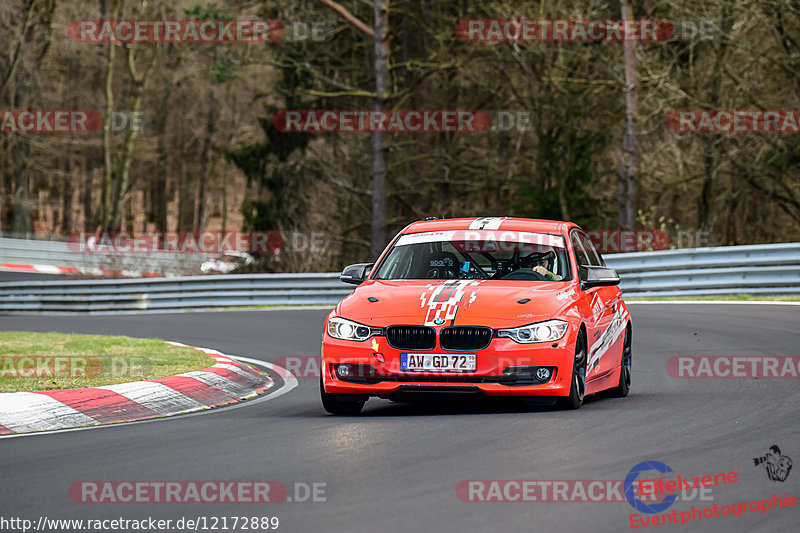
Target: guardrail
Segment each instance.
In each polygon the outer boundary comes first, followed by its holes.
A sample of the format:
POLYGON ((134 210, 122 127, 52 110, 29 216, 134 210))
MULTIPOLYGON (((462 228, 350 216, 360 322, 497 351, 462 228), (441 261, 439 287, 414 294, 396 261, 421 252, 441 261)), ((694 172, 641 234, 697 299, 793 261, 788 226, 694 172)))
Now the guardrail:
POLYGON ((31 281, 12 283, 0 283, 0 313, 68 313, 72 314, 166 312, 252 306, 327 305, 334 306, 355 287, 339 282, 338 273, 315 273, 311 274, 270 274, 195 276, 166 279, 146 279, 59 281, 31 281))
POLYGON ((778 244, 702 248, 619 254, 605 256, 607 264, 618 271, 622 280, 620 286, 626 296, 648 297, 661 296, 690 296, 732 294, 791 294, 800 293, 800 243, 782 243, 778 244))
POLYGON ((208 258, 210 254, 184 253, 151 253, 129 254, 93 253, 75 252, 68 247, 67 243, 62 241, 7 238, 0 238, 0 263, 12 263, 28 265, 43 265, 75 268, 84 272, 102 274, 102 270, 109 270, 147 273, 152 272, 167 276, 182 275, 193 272, 198 272, 203 261, 208 258))
MULTIPOLYGON (((91 280, 69 281, 33 281, 0 283, 0 314, 91 314, 198 311, 233 307, 314 305, 333 306, 355 288, 338 280, 338 273, 316 273, 312 274, 274 274, 195 276, 158 279, 91 280)), ((800 243, 708 248, 610 255, 606 257, 608 265, 618 270, 622 279, 621 287, 626 297, 681 296, 720 294, 800 294, 800 243)))

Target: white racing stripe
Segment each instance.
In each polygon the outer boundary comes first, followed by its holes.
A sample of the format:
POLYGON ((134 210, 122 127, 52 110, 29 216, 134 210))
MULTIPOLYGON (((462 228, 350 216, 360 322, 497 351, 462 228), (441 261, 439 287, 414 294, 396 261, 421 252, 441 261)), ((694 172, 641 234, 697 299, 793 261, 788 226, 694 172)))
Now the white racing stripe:
POLYGON ((494 230, 498 230, 503 221, 507 219, 507 217, 482 217, 476 219, 470 224, 469 229, 477 229, 494 230))
POLYGON ((228 394, 237 398, 246 398, 255 395, 253 390, 238 384, 227 378, 213 372, 197 371, 193 371, 177 375, 183 377, 190 377, 215 388, 219 389, 228 394))
POLYGON ((99 424, 96 420, 48 396, 31 392, 0 393, 0 424, 11 430, 20 432, 43 431, 71 426, 81 426, 99 424), (35 423, 30 422, 35 419, 35 423))
POLYGON ((96 387, 117 393, 164 416, 183 413, 206 408, 208 407, 185 395, 180 393, 161 383, 146 381, 138 381, 107 386, 96 387))
POLYGON ((593 345, 590 350, 591 355, 587 365, 588 373, 591 373, 595 365, 616 341, 627 326, 629 315, 626 311, 623 315, 621 306, 615 313, 612 320, 607 328, 600 337, 593 345))
POLYGON ((267 382, 264 376, 257 373, 245 367, 246 368, 232 364, 226 364, 222 363, 214 365, 214 368, 220 368, 229 370, 247 379, 252 380, 262 380, 266 385, 267 382))
POLYGON ((284 386, 270 393, 265 399, 272 399, 286 394, 298 386, 298 380, 291 372, 286 369, 275 364, 251 358, 231 355, 230 357, 235 358, 236 360, 267 367, 281 377, 284 382, 284 386))
POLYGON ((63 269, 59 267, 55 266, 47 265, 38 265, 32 265, 36 271, 40 273, 53 274, 63 274, 63 269))

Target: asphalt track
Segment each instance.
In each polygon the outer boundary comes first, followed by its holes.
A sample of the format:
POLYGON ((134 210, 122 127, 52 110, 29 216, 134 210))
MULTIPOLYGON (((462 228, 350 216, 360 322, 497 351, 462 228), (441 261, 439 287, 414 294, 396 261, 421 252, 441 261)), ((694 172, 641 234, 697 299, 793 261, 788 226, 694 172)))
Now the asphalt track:
MULTIPOLYGON (((676 355, 800 355, 800 306, 764 305, 634 305, 633 391, 624 399, 589 399, 579 411, 529 410, 512 403, 470 404, 461 401, 422 405, 370 400, 360 418, 327 417, 320 406, 316 379, 300 379, 300 386, 281 397, 236 408, 152 422, 0 440, 0 517, 83 519, 278 516, 281 531, 447 531, 616 532, 630 530, 629 515, 635 511, 627 502, 462 502, 455 493, 458 482, 467 479, 568 480, 623 479, 635 464, 648 460, 662 461, 684 477, 736 471, 739 482, 713 489, 713 501, 677 501, 669 511, 768 499, 772 494, 800 496, 800 472, 796 466, 785 482, 774 482, 752 461, 777 443, 784 454, 800 462, 800 381, 796 379, 673 379, 665 372, 666 359, 676 355), (326 483, 326 502, 286 502, 270 504, 75 504, 67 494, 71 483, 83 480, 279 480, 291 490, 295 483, 326 483)), ((317 356, 324 310, 281 310, 276 311, 98 317, 0 317, 0 329, 118 334, 164 338, 267 361, 283 356, 317 356)), ((797 531, 800 506, 734 516, 706 518, 683 525, 649 526, 646 531, 797 531)))

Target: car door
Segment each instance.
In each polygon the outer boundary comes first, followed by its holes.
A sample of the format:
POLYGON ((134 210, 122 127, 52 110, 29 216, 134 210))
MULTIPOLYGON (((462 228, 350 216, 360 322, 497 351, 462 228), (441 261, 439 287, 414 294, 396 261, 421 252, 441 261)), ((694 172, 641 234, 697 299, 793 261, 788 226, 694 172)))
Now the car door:
MULTIPOLYGON (((610 287, 591 287, 582 292, 588 311, 587 324, 588 349, 587 381, 604 375, 615 368, 619 358, 614 355, 618 353, 618 332, 619 326, 618 307, 621 294, 617 286, 610 287)), ((586 234, 579 230, 572 230, 571 239, 581 280, 585 281, 586 269, 581 267, 606 265, 586 234)))

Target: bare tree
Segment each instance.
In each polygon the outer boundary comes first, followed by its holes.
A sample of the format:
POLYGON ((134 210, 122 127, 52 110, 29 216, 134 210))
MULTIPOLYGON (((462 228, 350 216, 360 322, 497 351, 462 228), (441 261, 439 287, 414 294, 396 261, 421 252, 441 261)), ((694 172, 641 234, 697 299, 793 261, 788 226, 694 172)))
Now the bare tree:
MULTIPOLYGON (((374 40, 375 90, 373 100, 373 110, 379 112, 384 111, 387 97, 389 72, 388 59, 389 54, 388 41, 388 28, 389 0, 373 0, 374 22, 374 29, 370 28, 342 6, 332 0, 319 0, 324 4, 340 15, 357 29, 374 40)), ((386 245, 387 177, 386 153, 384 147, 384 132, 374 131, 372 139, 372 151, 373 167, 372 186, 371 240, 370 253, 375 260, 386 245)))
MULTIPOLYGON (((386 153, 384 149, 384 133, 376 130, 373 134, 373 176, 372 199, 371 238, 371 257, 376 259, 386 244, 386 212, 387 208, 386 185, 386 153)), ((373 110, 380 112, 384 111, 388 84, 388 43, 387 39, 388 25, 388 0, 374 0, 374 12, 375 86, 375 97, 373 101, 373 110)))
MULTIPOLYGON (((635 225, 636 203, 636 177, 639 161, 639 151, 636 130, 636 116, 638 111, 637 90, 637 65, 635 43, 632 39, 626 37, 623 44, 624 50, 625 93, 626 107, 625 129, 621 157, 618 202, 618 228, 626 230, 633 230, 635 225)), ((621 0, 622 19, 627 20, 632 18, 631 6, 629 0, 621 0)))

